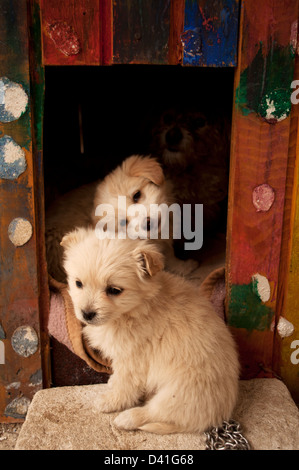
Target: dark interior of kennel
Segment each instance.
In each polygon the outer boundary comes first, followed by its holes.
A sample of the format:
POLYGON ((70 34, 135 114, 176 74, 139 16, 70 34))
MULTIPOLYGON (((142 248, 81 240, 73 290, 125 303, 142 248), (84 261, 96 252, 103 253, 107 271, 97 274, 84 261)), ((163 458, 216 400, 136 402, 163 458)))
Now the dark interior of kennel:
MULTIPOLYGON (((46 208, 59 196, 83 184, 102 178, 127 157, 133 154, 148 154, 152 127, 162 112, 173 106, 186 105, 211 114, 223 113, 230 121, 232 110, 234 68, 204 68, 173 66, 133 65, 115 65, 108 67, 63 67, 47 66, 45 72, 45 93, 43 142, 44 162, 45 202, 46 208)), ((83 384, 106 381, 106 376, 89 369, 81 359, 76 357, 63 345, 53 339, 52 344, 52 380, 55 385, 83 384)), ((228 201, 224 201, 219 229, 224 233, 228 201)), ((203 245, 202 251, 208 246, 207 238, 203 245)))

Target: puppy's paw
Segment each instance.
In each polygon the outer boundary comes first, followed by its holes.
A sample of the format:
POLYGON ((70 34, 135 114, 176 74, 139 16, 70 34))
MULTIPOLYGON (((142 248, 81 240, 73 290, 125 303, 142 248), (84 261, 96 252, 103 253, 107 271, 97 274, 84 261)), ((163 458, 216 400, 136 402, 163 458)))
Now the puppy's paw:
POLYGON ((137 408, 132 408, 124 411, 117 416, 114 421, 115 426, 121 429, 130 430, 138 429, 137 428, 145 423, 145 415, 144 411, 142 407, 135 407, 137 408))
POLYGON ((197 269, 199 265, 197 261, 192 259, 189 259, 185 261, 177 259, 170 265, 169 270, 172 272, 181 276, 186 276, 190 274, 195 270, 197 269))
POLYGON ((199 265, 197 261, 192 259, 190 259, 185 261, 184 262, 184 272, 182 273, 186 275, 191 273, 198 268, 199 265))
POLYGON ((100 395, 96 405, 97 405, 97 409, 101 412, 105 413, 109 413, 117 411, 120 411, 124 409, 124 407, 121 401, 114 392, 107 392, 100 395))

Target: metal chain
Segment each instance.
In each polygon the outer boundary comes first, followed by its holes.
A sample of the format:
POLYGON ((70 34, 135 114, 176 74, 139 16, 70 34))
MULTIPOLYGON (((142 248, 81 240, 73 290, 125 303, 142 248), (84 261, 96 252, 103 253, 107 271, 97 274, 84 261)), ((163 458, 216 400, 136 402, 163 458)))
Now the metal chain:
POLYGON ((215 427, 205 432, 206 440, 206 450, 250 450, 250 446, 246 438, 242 434, 241 426, 238 422, 233 420, 223 422, 221 427, 215 427))

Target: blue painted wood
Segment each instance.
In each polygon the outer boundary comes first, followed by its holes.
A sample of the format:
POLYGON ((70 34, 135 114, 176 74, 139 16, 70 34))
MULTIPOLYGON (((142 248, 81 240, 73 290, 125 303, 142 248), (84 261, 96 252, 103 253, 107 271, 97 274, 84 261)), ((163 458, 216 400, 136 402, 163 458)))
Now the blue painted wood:
POLYGON ((185 11, 184 30, 181 37, 184 49, 183 54, 183 65, 201 66, 232 67, 237 65, 237 52, 238 30, 239 8, 239 0, 215 0, 211 2, 210 0, 185 0, 185 11))

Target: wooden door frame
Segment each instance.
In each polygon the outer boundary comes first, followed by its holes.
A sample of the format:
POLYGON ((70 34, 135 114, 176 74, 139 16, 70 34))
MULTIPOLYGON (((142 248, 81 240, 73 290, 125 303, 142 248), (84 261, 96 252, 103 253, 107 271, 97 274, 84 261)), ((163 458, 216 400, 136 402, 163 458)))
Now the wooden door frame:
MULTIPOLYGON (((298 366, 290 361, 293 341, 297 338, 299 326, 296 286, 299 279, 298 246, 299 215, 298 162, 299 140, 298 108, 294 105, 291 110, 284 104, 275 116, 275 95, 263 90, 259 104, 248 90, 253 86, 258 90, 258 82, 254 76, 258 70, 265 81, 278 59, 283 61, 285 73, 281 80, 289 80, 298 69, 298 59, 295 64, 298 17, 298 1, 285 5, 279 0, 264 0, 262 15, 254 0, 242 0, 241 5, 238 60, 235 76, 228 216, 226 281, 227 289, 227 319, 240 348, 243 368, 242 378, 281 376, 298 402, 298 366), (276 327, 286 319, 295 329, 289 336, 282 336, 276 327)), ((23 421, 22 409, 27 406, 36 391, 51 384, 49 340, 47 330, 47 321, 49 313, 49 296, 44 238, 44 199, 42 141, 44 74, 41 43, 40 0, 18 0, 16 10, 23 13, 18 18, 23 47, 21 59, 13 55, 6 59, 3 75, 20 84, 28 94, 30 104, 20 119, 0 126, 2 132, 20 142, 25 154, 27 167, 17 180, 0 180, 0 199, 3 206, 1 240, 1 249, 6 253, 4 272, 13 273, 2 281, 2 312, 0 333, 8 362, 1 374, 0 393, 0 421, 13 422, 23 421), (28 357, 17 354, 10 340, 17 329, 23 326, 33 328, 38 336, 38 349, 28 357), (22 245, 16 246, 8 236, 8 228, 13 219, 19 217, 31 222, 32 236, 22 245), (43 381, 38 380, 43 369, 43 381), (20 297, 22 301, 21 316, 20 311, 20 297)), ((101 33, 102 64, 112 63, 111 2, 106 0, 100 4, 108 23, 101 33)), ((170 63, 181 61, 182 51, 177 28, 182 28, 182 2, 172 0, 172 10, 179 2, 180 10, 171 11, 177 25, 171 32, 171 50, 170 63)))

